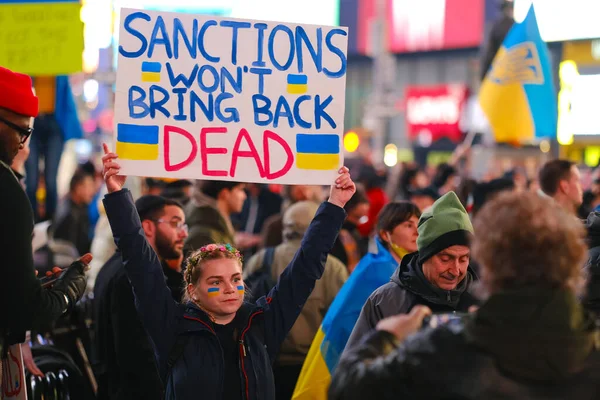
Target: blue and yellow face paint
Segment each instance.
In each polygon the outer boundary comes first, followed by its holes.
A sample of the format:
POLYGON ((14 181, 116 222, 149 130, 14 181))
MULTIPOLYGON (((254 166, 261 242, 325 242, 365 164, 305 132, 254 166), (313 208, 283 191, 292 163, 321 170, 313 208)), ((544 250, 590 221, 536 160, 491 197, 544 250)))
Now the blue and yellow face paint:
POLYGON ((126 124, 122 123, 117 125, 117 141, 116 152, 120 159, 137 160, 154 160, 158 159, 159 153, 159 126, 150 126, 131 124, 126 124))
POLYGON ((237 290, 239 294, 243 295, 245 291, 245 289, 243 285, 239 285, 241 286, 237 286, 237 290))
POLYGON ((306 170, 334 170, 339 168, 340 158, 340 139, 339 135, 333 134, 296 134, 296 168, 306 170))
POLYGON ((209 288, 208 291, 208 296, 211 297, 217 297, 219 294, 219 288, 209 288))

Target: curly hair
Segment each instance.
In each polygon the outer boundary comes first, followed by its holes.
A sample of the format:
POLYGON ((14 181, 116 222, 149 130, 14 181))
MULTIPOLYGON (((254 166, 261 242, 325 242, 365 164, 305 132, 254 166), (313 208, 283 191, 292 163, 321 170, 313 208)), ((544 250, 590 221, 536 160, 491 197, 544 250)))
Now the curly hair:
POLYGON ((183 300, 184 302, 192 300, 187 291, 187 286, 190 284, 195 286, 201 275, 203 263, 210 260, 223 259, 230 259, 237 260, 241 266, 243 259, 241 253, 234 247, 230 244, 210 244, 205 246, 204 246, 190 254, 186 261, 187 266, 184 273, 184 291, 183 300))
POLYGON ((490 293, 519 287, 542 286, 554 288, 569 288, 576 292, 581 291, 583 280, 582 267, 586 255, 585 234, 584 228, 579 220, 566 212, 552 200, 529 192, 506 192, 500 194, 484 206, 475 219, 474 228, 476 233, 472 248, 474 258, 482 264, 483 281, 490 293))

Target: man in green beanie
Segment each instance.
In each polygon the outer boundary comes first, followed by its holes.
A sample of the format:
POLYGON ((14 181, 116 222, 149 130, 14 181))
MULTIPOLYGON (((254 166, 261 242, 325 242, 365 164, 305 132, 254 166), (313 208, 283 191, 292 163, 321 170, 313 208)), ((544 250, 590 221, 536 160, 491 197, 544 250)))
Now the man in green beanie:
POLYGON ((418 227, 417 252, 405 256, 389 282, 371 294, 364 306, 346 346, 345 352, 360 341, 362 337, 374 328, 381 319, 401 313, 408 313, 415 305, 425 305, 435 313, 467 312, 470 307, 478 304, 477 299, 467 291, 478 277, 469 266, 470 258, 470 244, 473 234, 473 228, 467 213, 454 192, 449 192, 436 201, 429 210, 423 213, 419 220, 418 227))

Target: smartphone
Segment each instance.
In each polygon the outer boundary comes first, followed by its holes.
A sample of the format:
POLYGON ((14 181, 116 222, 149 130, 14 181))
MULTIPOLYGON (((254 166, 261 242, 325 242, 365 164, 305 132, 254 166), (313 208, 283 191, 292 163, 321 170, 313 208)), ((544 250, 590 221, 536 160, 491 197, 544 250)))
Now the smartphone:
POLYGON ((53 286, 56 281, 65 273, 66 269, 67 268, 63 269, 59 275, 54 274, 50 276, 44 276, 40 278, 38 278, 43 288, 47 288, 53 286))
POLYGON ((436 328, 441 325, 455 323, 459 322, 464 316, 468 315, 467 313, 454 312, 450 313, 444 313, 434 314, 427 316, 423 319, 422 329, 427 327, 436 328))

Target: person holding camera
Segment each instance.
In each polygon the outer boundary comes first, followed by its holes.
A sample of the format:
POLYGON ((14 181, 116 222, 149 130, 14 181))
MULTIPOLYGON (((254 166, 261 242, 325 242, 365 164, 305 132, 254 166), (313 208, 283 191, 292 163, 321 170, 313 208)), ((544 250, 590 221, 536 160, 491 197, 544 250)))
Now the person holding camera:
POLYGON ((375 327, 380 320, 398 313, 408 313, 417 305, 425 305, 435 312, 467 312, 470 307, 478 304, 478 300, 469 291, 478 277, 470 266, 470 244, 473 234, 473 228, 467 213, 454 192, 449 192, 436 201, 429 210, 422 214, 418 223, 418 237, 416 241, 418 251, 403 257, 400 264, 388 283, 375 290, 367 300, 363 308, 346 346, 345 351, 350 349, 375 327))
POLYGON ((551 199, 525 192, 504 192, 485 205, 475 220, 474 255, 482 266, 482 283, 489 296, 479 309, 461 318, 439 326, 422 328, 424 317, 432 312, 424 306, 416 306, 410 314, 398 315, 379 321, 376 330, 343 356, 333 378, 329 393, 330 400, 348 400, 369 398, 386 399, 408 398, 415 399, 559 399, 588 400, 597 399, 600 392, 600 353, 598 349, 599 332, 593 315, 585 310, 578 298, 584 285, 581 267, 586 256, 583 225, 551 199))
POLYGON ((55 320, 71 309, 84 293, 85 287, 85 271, 92 255, 86 254, 63 272, 50 289, 44 288, 36 276, 34 268, 32 247, 33 225, 33 213, 28 199, 18 179, 10 167, 19 150, 23 148, 33 130, 31 126, 32 120, 38 113, 38 98, 33 94, 31 77, 0 67, 0 213, 0 251, 2 258, 0 267, 0 356, 4 360, 8 346, 23 342, 27 330, 43 327, 55 320))

